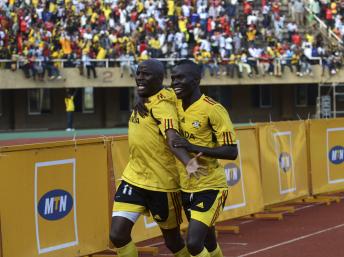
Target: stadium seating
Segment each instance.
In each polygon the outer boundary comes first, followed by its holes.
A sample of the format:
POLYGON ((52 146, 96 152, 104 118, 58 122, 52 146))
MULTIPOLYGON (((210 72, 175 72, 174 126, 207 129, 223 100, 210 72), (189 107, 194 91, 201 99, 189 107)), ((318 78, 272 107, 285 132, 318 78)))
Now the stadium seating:
POLYGON ((227 76, 231 78, 252 77, 262 77, 266 75, 281 77, 286 67, 298 76, 314 75, 312 64, 321 64, 332 76, 341 68, 342 52, 339 43, 334 45, 328 44, 326 37, 314 29, 315 17, 326 18, 327 8, 332 12, 333 22, 325 21, 341 39, 344 30, 340 15, 344 12, 342 1, 331 1, 329 8, 320 3, 318 13, 316 3, 320 1, 306 1, 302 7, 297 5, 300 1, 271 0, 249 1, 207 1, 201 0, 169 1, 128 1, 106 0, 91 1, 83 0, 63 0, 53 1, 31 0, 0 2, 0 53, 1 67, 14 70, 20 68, 26 78, 32 78, 37 81, 44 80, 59 80, 63 79, 60 73, 61 68, 79 68, 79 74, 91 79, 97 77, 96 67, 120 67, 120 77, 128 74, 133 76, 138 62, 151 57, 164 59, 167 72, 177 58, 192 58, 202 67, 203 73, 216 77, 227 76), (308 15, 300 15, 299 9, 306 7, 303 12, 308 15))

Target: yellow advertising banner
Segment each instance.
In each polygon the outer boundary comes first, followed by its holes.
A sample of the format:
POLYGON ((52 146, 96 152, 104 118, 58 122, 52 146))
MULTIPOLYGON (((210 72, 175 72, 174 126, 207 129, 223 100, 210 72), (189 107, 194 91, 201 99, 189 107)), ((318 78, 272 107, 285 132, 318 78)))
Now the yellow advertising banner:
POLYGON ((344 119, 327 119, 325 120, 311 120, 309 124, 310 138, 311 171, 312 183, 312 193, 316 194, 340 190, 344 190, 344 119))
MULTIPOLYGON (((229 188, 229 193, 224 210, 220 215, 218 221, 225 220, 250 214, 257 212, 262 211, 264 207, 263 202, 263 197, 261 185, 258 146, 257 136, 255 128, 241 129, 237 130, 239 154, 237 160, 233 161, 228 161, 220 160, 224 167, 224 171, 227 176, 229 188)), ((127 137, 114 138, 111 144, 116 182, 117 187, 120 181, 121 175, 128 161, 129 154, 127 137)), ((134 226, 132 234, 134 241, 138 242, 161 235, 160 229, 151 217, 142 216, 134 226)), ((187 227, 187 221, 184 215, 183 219, 184 221, 181 227, 183 228, 187 227)))
POLYGON ((2 237, 1 234, 2 236, 1 227, 1 211, 0 214, 0 257, 3 257, 2 250, 2 237))
MULTIPOLYGON (((115 180, 116 188, 119 186, 122 173, 128 162, 129 158, 129 149, 127 136, 121 137, 115 137, 111 143, 112 156, 115 176, 115 180)), ((156 223, 151 216, 141 216, 135 224, 132 231, 132 237, 135 242, 139 242, 142 241, 159 236, 161 233, 159 227, 156 223)))
POLYGON ((264 207, 263 202, 263 195, 261 185, 258 142, 255 128, 248 129, 236 129, 237 134, 238 156, 235 161, 221 160, 221 164, 224 165, 224 171, 226 174, 229 191, 228 197, 223 211, 219 216, 218 221, 226 220, 255 213, 263 210, 264 207))
POLYGON ((103 140, 81 140, 81 141, 44 144, 10 148, 3 151, 0 159, 1 213, 2 244, 4 257, 16 257, 57 256, 61 257, 82 256, 107 249, 108 243, 109 226, 108 219, 108 176, 106 146, 103 140))
POLYGON ((283 202, 301 197, 309 194, 308 177, 308 160, 307 149, 306 126, 304 121, 286 122, 259 124, 259 132, 260 154, 262 177, 262 185, 265 205, 269 205, 283 202))

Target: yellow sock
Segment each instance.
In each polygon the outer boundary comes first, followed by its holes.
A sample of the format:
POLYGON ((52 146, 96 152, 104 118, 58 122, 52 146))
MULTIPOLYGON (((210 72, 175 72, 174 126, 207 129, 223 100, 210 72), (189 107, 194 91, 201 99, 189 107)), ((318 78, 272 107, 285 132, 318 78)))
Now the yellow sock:
POLYGON ((138 252, 136 247, 133 241, 131 241, 126 245, 120 248, 117 248, 117 255, 120 257, 138 257, 138 252))
POLYGON ((214 251, 210 252, 210 257, 223 257, 223 254, 219 245, 218 243, 217 246, 217 247, 214 251))
MULTIPOLYGON (((210 255, 206 248, 204 248, 202 252, 195 256, 193 257, 210 257, 210 255)), ((191 256, 193 256, 192 254, 191 256)))
POLYGON ((185 247, 176 253, 174 253, 174 256, 177 257, 190 257, 190 255, 186 247, 185 247))

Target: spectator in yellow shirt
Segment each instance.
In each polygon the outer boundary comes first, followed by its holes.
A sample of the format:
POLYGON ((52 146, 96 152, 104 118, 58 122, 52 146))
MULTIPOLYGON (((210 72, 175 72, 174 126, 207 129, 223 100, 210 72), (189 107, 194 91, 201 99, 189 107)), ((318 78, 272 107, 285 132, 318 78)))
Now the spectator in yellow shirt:
POLYGON ((65 102, 67 117, 67 127, 66 131, 74 131, 73 124, 73 115, 75 110, 74 99, 76 91, 73 93, 69 90, 67 90, 67 93, 65 98, 65 102))
POLYGON ((149 41, 148 43, 149 45, 152 58, 156 58, 160 57, 161 47, 160 42, 157 37, 152 37, 149 41))
POLYGON ((187 26, 186 28, 187 20, 185 17, 179 17, 178 23, 179 29, 181 32, 186 33, 187 31, 187 26))
POLYGON ((148 54, 147 50, 146 50, 142 51, 142 52, 139 57, 138 60, 140 62, 147 60, 150 58, 148 54))
POLYGON ((248 31, 246 33, 248 43, 249 42, 253 42, 256 38, 256 29, 254 27, 250 26, 248 31))
POLYGON ((212 54, 204 49, 202 49, 201 51, 202 61, 203 59, 203 64, 201 72, 202 72, 202 77, 204 77, 206 69, 209 69, 210 75, 213 76, 214 74, 214 70, 212 64, 211 65, 212 59, 212 54))

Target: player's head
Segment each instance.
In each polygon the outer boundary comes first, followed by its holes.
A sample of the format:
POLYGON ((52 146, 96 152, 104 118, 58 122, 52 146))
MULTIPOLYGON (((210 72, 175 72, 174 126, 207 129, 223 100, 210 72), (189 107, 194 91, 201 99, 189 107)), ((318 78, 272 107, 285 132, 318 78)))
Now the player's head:
POLYGON ((141 62, 138 67, 136 74, 136 82, 138 95, 142 97, 148 97, 153 95, 159 91, 162 86, 162 84, 164 76, 164 69, 163 64, 159 61, 155 59, 148 59, 148 60, 141 62))
POLYGON ((171 85, 179 99, 183 99, 188 97, 192 94, 194 90, 199 88, 201 77, 201 72, 200 68, 197 64, 190 60, 183 60, 178 62, 176 66, 172 69, 171 77, 172 81, 171 85))
POLYGON ((71 97, 72 96, 72 92, 71 89, 67 89, 66 91, 66 95, 67 97, 71 97))

